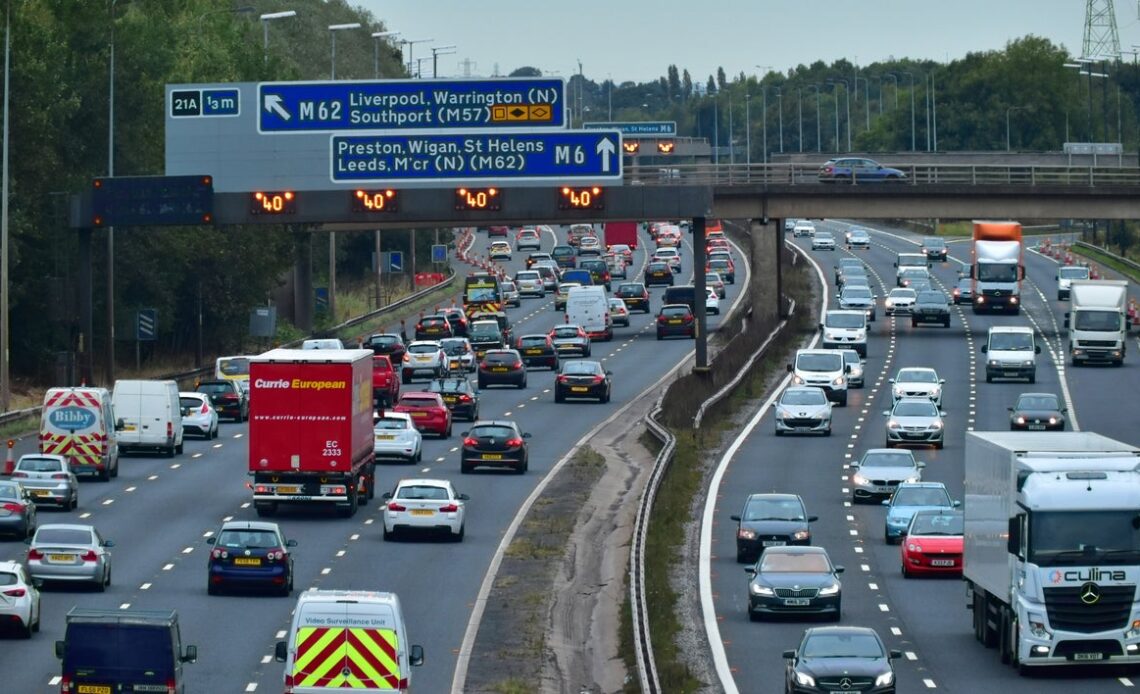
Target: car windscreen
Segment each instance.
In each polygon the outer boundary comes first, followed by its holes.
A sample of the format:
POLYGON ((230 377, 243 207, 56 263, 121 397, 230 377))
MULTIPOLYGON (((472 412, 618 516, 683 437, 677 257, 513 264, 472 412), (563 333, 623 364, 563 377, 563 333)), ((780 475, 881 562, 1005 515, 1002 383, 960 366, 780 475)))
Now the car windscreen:
POLYGON ((727 269, 729 266, 729 261, 726 259, 713 259, 708 262, 708 266, 711 268, 722 268, 727 269))
POLYGON ((901 488, 896 491, 892 501, 892 505, 905 506, 951 506, 950 501, 945 491, 937 488, 901 488))
POLYGON ((421 344, 412 344, 407 349, 408 352, 416 354, 429 354, 438 352, 440 348, 436 344, 430 343, 425 343, 421 344))
POLYGON ((923 369, 901 369, 896 378, 896 382, 933 383, 937 383, 939 379, 937 375, 934 371, 923 369))
POLYGON ((843 299, 871 299, 873 295, 869 287, 859 286, 852 286, 844 289, 841 295, 843 299))
POLYGON ((650 262, 647 266, 647 271, 652 272, 663 272, 669 270, 668 265, 662 262, 650 262))
POLYGON ((180 397, 179 402, 180 408, 184 410, 195 409, 201 407, 204 401, 203 399, 188 397, 180 397))
POLYGON ((906 402, 900 401, 895 407, 893 411, 893 416, 906 417, 934 417, 939 415, 938 410, 931 401, 917 400, 913 402, 906 402))
POLYGON ((541 280, 541 276, 538 271, 522 271, 516 274, 516 281, 524 281, 528 280, 533 281, 537 281, 541 280))
POLYGON ((935 237, 927 237, 923 239, 923 246, 930 249, 940 249, 945 247, 946 245, 943 239, 935 237))
POLYGON ((559 339, 574 338, 579 337, 579 329, 575 326, 571 326, 569 327, 559 327, 554 329, 554 338, 559 339))
POLYGON ((964 522, 963 515, 959 513, 925 513, 921 512, 915 515, 908 533, 914 535, 964 535, 964 522))
POLYGON ((825 317, 825 323, 826 327, 835 328, 843 328, 848 329, 865 327, 866 316, 862 313, 855 314, 839 313, 829 313, 825 317))
MULTIPOLYGON (((128 681, 143 680, 139 684, 150 682, 163 685, 174 678, 174 655, 169 627, 138 624, 122 624, 73 622, 67 626, 62 670, 67 673, 83 671, 88 681, 128 681)), ((134 691, 139 691, 137 684, 134 691)))
POLYGON ((925 268, 908 268, 902 271, 901 276, 905 279, 914 279, 921 278, 925 279, 929 277, 929 275, 925 268))
POLYGON ((474 438, 482 438, 507 439, 515 437, 516 433, 512 428, 502 426, 486 425, 472 428, 469 432, 469 437, 474 438))
POLYGON ((597 364, 593 362, 581 361, 568 361, 563 364, 561 373, 571 375, 593 375, 599 373, 597 364))
POLYGON ((28 457, 22 457, 17 464, 16 469, 26 472, 58 472, 63 470, 63 466, 60 460, 52 458, 28 457))
POLYGON ((1059 401, 1057 397, 1052 395, 1034 395, 1032 396, 1023 396, 1018 399, 1015 409, 1020 410, 1047 410, 1052 411, 1060 409, 1059 401))
POLYGON ((455 379, 439 379, 431 381, 428 386, 427 391, 435 393, 446 393, 467 392, 467 382, 461 378, 455 379))
POLYGON ((833 235, 829 232, 824 231, 820 231, 815 234, 815 238, 818 240, 833 240, 833 235))
POLYGON ((690 311, 688 307, 677 306, 675 307, 664 307, 661 311, 661 315, 669 317, 681 317, 690 315, 690 311))
POLYGON ((1068 266, 1059 268, 1059 277, 1065 279, 1089 279, 1089 269, 1087 268, 1075 266, 1068 266))
POLYGON ((395 335, 374 335, 369 338, 368 343, 371 346, 386 346, 394 344, 399 341, 399 337, 395 335))
POLYGON ((846 349, 841 351, 845 364, 851 365, 854 364, 861 364, 862 361, 859 355, 855 350, 846 349))
POLYGON ((762 555, 760 571, 767 573, 829 573, 831 569, 828 559, 823 554, 815 553, 788 553, 766 552, 762 555))
POLYGON ((385 417, 378 420, 374 423, 374 431, 387 431, 404 430, 410 428, 410 423, 406 420, 399 418, 389 418, 385 417))
POLYGON ((828 401, 822 391, 804 390, 785 391, 780 401, 784 405, 814 406, 819 405, 823 405, 828 401))
POLYGON ((899 255, 897 262, 899 267, 914 267, 927 268, 927 259, 922 255, 899 255))
POLYGON ((398 402, 398 405, 402 407, 415 408, 430 408, 435 407, 438 405, 437 401, 433 398, 407 397, 401 397, 398 402))
POLYGON ((917 302, 925 304, 945 305, 948 303, 945 295, 939 291, 923 291, 917 294, 917 302))
POLYGON ((16 500, 21 498, 21 491, 19 485, 15 484, 0 484, 0 499, 11 500, 16 500))
POLYGON ((222 375, 229 377, 238 376, 249 376, 249 359, 245 357, 238 358, 220 359, 218 364, 218 368, 222 375))
POLYGON ((467 352, 467 343, 463 340, 452 340, 448 341, 443 341, 441 345, 445 353, 450 356, 456 356, 464 354, 467 352))
POLYGON ((790 498, 752 498, 747 503, 741 520, 749 522, 767 520, 788 521, 805 521, 803 507, 798 499, 790 498))
POLYGON ((637 296, 641 296, 644 291, 642 285, 636 284, 623 284, 618 287, 616 294, 620 295, 637 296))
POLYGON ((991 333, 988 347, 990 351, 1032 351, 1034 347, 1033 336, 1029 333, 991 333))
POLYGON ((233 386, 228 382, 222 383, 200 383, 196 389, 199 392, 212 395, 217 394, 233 393, 233 386))
POLYGON ((261 529, 226 529, 221 532, 216 544, 221 547, 232 548, 262 549, 280 547, 277 534, 273 531, 261 529))
POLYGON ((571 246, 557 246, 552 249, 551 256, 570 255, 575 255, 575 249, 571 246))
POLYGON ((802 354, 797 357, 796 364, 796 368, 801 371, 820 372, 829 372, 838 371, 843 368, 843 363, 842 356, 837 352, 833 354, 802 354))
POLYGON ((830 633, 811 634, 804 642, 799 655, 804 658, 839 658, 848 657, 871 658, 880 658, 884 657, 883 649, 878 639, 870 634, 830 633))
POLYGON ((445 501, 449 499, 449 495, 447 489, 442 487, 431 485, 408 485, 399 488, 395 498, 410 500, 434 500, 445 501))
POLYGON ((893 300, 914 300, 917 295, 913 290, 907 290, 897 289, 890 292, 889 297, 893 300))
POLYGON ((34 545, 49 545, 53 544, 68 545, 91 545, 93 541, 92 533, 86 529, 63 528, 41 528, 34 537, 34 545))
POLYGON ((523 347, 545 347, 547 339, 545 336, 537 335, 539 336, 522 336, 519 340, 519 344, 523 347))
POLYGON ((906 467, 910 468, 914 467, 914 459, 909 453, 895 452, 877 452, 875 453, 866 455, 863 459, 861 465, 865 467, 906 467))
POLYGON ((513 353, 502 352, 498 353, 488 353, 485 357, 484 362, 487 364, 497 365, 512 364, 518 361, 518 357, 513 353))

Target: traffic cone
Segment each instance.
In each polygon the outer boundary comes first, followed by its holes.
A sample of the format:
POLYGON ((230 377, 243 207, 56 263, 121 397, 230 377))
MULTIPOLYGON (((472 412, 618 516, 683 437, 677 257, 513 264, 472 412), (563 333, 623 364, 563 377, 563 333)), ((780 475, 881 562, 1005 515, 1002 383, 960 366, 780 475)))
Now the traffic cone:
POLYGON ((7 441, 7 451, 3 474, 5 476, 11 476, 14 471, 15 462, 14 457, 14 448, 15 442, 12 438, 7 441))

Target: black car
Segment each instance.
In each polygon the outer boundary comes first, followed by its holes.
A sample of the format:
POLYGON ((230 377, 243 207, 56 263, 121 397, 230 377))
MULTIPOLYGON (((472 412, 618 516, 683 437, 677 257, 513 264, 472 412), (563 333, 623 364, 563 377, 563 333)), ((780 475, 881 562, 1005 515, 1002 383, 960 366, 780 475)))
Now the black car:
POLYGON ((466 378, 445 378, 432 380, 426 391, 440 394, 444 402, 452 413, 453 419, 461 417, 473 422, 478 419, 479 409, 479 397, 477 392, 466 378))
POLYGON ((579 268, 590 272, 592 284, 596 286, 603 284, 608 292, 611 288, 611 275, 606 261, 599 259, 582 259, 579 263, 579 268))
POLYGON ((946 262, 948 259, 948 248, 945 240, 939 237, 924 237, 922 243, 921 252, 924 253, 929 261, 936 261, 946 262))
POLYGON ((205 541, 213 547, 208 557, 208 593, 215 596, 225 587, 253 587, 259 585, 273 589, 278 595, 287 596, 292 592, 294 571, 291 548, 296 546, 296 540, 286 540, 280 528, 276 523, 256 521, 226 521, 215 535, 205 541))
POLYGON ((557 245, 552 250, 550 255, 555 261, 558 266, 562 268, 575 268, 577 263, 577 253, 575 247, 568 245, 557 245))
POLYGON ((841 616, 841 584, 837 576, 844 571, 842 566, 833 565, 825 549, 812 546, 767 547, 753 567, 744 570, 750 577, 748 589, 748 612, 751 621, 758 621, 765 615, 810 613, 825 615, 838 622, 841 616))
POLYGON ((911 327, 917 326, 922 323, 937 323, 946 328, 950 328, 950 313, 949 302, 945 294, 938 290, 923 290, 917 292, 917 297, 911 313, 911 327))
POLYGON ((661 285, 672 286, 674 282, 673 278, 674 274, 668 263, 661 261, 655 261, 647 264, 644 273, 644 284, 646 287, 650 286, 661 285))
POLYGON ((598 361, 577 360, 564 362, 555 380, 554 399, 556 403, 564 402, 568 398, 595 398, 602 403, 610 402, 612 387, 611 372, 604 369, 598 361))
POLYGON ((406 346, 404 338, 400 334, 392 333, 384 333, 380 334, 374 334, 365 339, 362 347, 366 349, 372 349, 375 355, 388 355, 393 365, 397 365, 401 363, 406 350, 406 346))
POLYGON ((527 441, 531 434, 521 432, 515 422, 504 420, 485 420, 474 423, 470 429, 462 433, 463 439, 460 461, 462 473, 466 474, 478 467, 509 467, 519 474, 525 473, 528 467, 529 453, 527 441))
POLYGON ((795 494, 769 493, 761 493, 748 495, 740 515, 732 515, 731 519, 738 522, 736 546, 738 563, 754 561, 769 547, 796 545, 811 545, 810 523, 817 520, 818 516, 808 516, 801 497, 795 494))
POLYGON ((656 339, 661 340, 668 336, 678 335, 695 339, 696 334, 695 325, 695 317, 690 307, 684 304, 663 305, 657 317, 656 326, 656 339))
POLYGON ((248 419, 249 413, 249 404, 244 390, 236 381, 226 380, 199 381, 195 392, 206 394, 209 398, 213 407, 217 411, 219 418, 227 417, 236 422, 242 422, 248 419))
POLYGON ((509 318, 505 312, 501 311, 483 311, 469 316, 469 325, 475 321, 495 320, 499 325, 499 329, 502 336, 504 345, 509 344, 512 340, 512 329, 509 318))
POLYGON ((806 630, 797 649, 783 652, 786 663, 786 680, 785 691, 790 694, 829 693, 848 691, 875 694, 894 694, 896 690, 895 675, 891 660, 903 657, 900 650, 887 650, 875 630, 867 627, 832 626, 811 628, 806 630))
POLYGON ((513 385, 520 389, 525 388, 527 384, 527 371, 520 354, 515 349, 493 349, 486 352, 478 367, 478 388, 483 389, 491 385, 513 385))
POLYGON ((445 315, 441 314, 435 314, 422 317, 416 325, 414 331, 416 340, 437 340, 455 336, 451 323, 445 315))
POLYGON ((496 321, 479 317, 470 324, 468 340, 475 352, 476 359, 482 359, 488 350, 504 348, 507 343, 496 321))
POLYGON ((553 370, 557 370, 559 366, 559 358, 551 338, 545 334, 531 334, 520 336, 515 344, 515 348, 521 355, 524 363, 527 367, 536 366, 546 366, 553 370))
POLYGON ((1052 393, 1021 393, 1014 406, 1008 409, 1010 413, 1010 430, 1047 430, 1064 431, 1067 409, 1062 404, 1058 396, 1052 393))
POLYGON ((466 337, 468 324, 468 319, 464 310, 460 307, 450 307, 442 310, 441 314, 445 316, 451 327, 453 336, 458 337, 466 337))
POLYGON ((643 283, 623 282, 614 293, 614 296, 622 300, 630 311, 637 309, 648 313, 651 311, 650 302, 650 296, 648 291, 643 283))

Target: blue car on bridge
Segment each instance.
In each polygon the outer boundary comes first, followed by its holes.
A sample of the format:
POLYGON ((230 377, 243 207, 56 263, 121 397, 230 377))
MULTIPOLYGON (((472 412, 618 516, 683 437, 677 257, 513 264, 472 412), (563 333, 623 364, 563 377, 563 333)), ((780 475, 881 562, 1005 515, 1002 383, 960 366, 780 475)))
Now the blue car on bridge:
POLYGON ((898 169, 885 166, 871 159, 852 157, 830 159, 821 166, 818 175, 819 181, 825 183, 904 183, 907 179, 906 173, 898 169))

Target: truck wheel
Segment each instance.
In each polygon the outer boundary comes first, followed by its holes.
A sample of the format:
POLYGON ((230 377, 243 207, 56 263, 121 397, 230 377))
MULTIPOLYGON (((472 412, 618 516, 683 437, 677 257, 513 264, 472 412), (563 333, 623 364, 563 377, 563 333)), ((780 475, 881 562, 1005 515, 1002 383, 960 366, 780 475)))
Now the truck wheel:
POLYGON ((1000 660, 1003 664, 1009 664, 1011 660, 1011 644, 1010 644, 1012 624, 1007 610, 1002 609, 999 622, 1000 626, 999 635, 999 643, 998 647, 1000 660))
POLYGON ((255 511, 259 517, 269 517, 274 515, 277 510, 277 502, 255 502, 255 511))
POLYGON ((356 488, 349 487, 347 494, 347 506, 338 506, 338 512, 341 517, 350 518, 355 515, 358 506, 356 488))
POLYGON ((176 454, 180 455, 183 454, 184 450, 184 445, 183 443, 179 443, 176 447, 176 454))
POLYGON ((839 406, 843 407, 847 407, 847 394, 848 393, 844 392, 838 401, 839 406))
POLYGON ((1028 378, 1028 383, 1033 384, 1036 382, 1035 373, 1034 374, 1030 374, 1028 378))
POLYGON ((469 465, 461 461, 461 466, 460 470, 461 474, 469 474, 473 468, 469 465))
POLYGON ((981 616, 982 622, 982 644, 987 648, 994 648, 998 645, 999 635, 997 631, 991 627, 989 623, 990 605, 990 599, 987 597, 982 600, 983 611, 981 616))
POLYGON ((176 448, 174 444, 171 444, 164 452, 166 458, 173 458, 176 452, 176 448))

